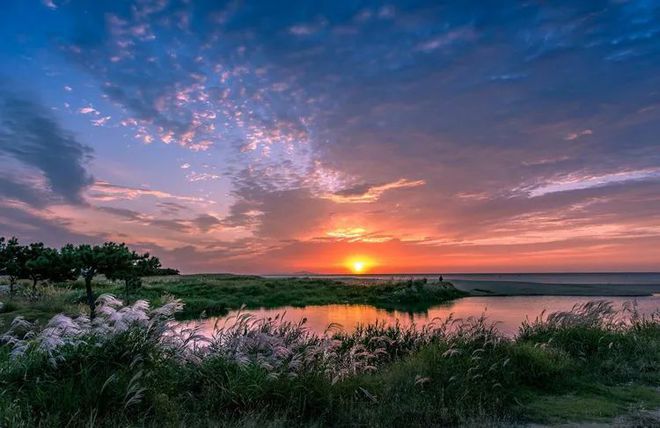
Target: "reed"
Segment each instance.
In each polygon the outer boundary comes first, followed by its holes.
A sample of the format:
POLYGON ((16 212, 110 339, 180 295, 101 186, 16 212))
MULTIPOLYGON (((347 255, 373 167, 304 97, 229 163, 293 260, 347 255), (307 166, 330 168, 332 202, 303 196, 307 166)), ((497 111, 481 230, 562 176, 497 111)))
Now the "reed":
POLYGON ((15 319, 0 340, 0 426, 80 426, 93 424, 100 426, 207 426, 221 419, 224 426, 279 424, 283 426, 402 426, 498 424, 551 420, 562 412, 591 420, 627 412, 632 401, 642 408, 660 406, 655 389, 660 383, 660 316, 641 317, 632 306, 618 313, 605 301, 575 307, 572 311, 547 314, 523 325, 516 339, 505 339, 487 318, 436 320, 422 328, 376 324, 362 326, 350 334, 331 327, 322 336, 311 333, 302 322, 293 323, 278 317, 260 320, 243 313, 230 322, 216 325, 213 336, 202 336, 193 323, 181 324, 172 321, 184 305, 175 299, 153 309, 145 300, 126 305, 111 295, 100 296, 97 317, 57 315, 41 330, 21 317, 15 319), (587 399, 601 402, 598 414, 570 413, 566 408, 587 399), (547 403, 564 403, 561 409, 547 403), (561 400, 569 393, 573 401, 561 400))

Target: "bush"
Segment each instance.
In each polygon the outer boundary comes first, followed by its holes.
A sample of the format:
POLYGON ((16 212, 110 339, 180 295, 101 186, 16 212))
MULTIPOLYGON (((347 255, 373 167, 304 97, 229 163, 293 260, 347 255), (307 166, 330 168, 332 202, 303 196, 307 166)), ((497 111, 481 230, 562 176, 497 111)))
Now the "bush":
POLYGON ((18 307, 14 302, 10 301, 6 302, 0 302, 0 313, 7 313, 15 311, 18 307))

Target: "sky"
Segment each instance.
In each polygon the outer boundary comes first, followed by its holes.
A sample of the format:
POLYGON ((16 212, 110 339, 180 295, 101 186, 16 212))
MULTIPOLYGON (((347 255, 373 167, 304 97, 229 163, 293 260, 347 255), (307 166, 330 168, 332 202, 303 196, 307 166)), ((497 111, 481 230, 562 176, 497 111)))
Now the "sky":
POLYGON ((286 273, 301 272, 344 273, 359 265, 366 272, 551 272, 660 270, 660 3, 655 1, 353 1, 144 1, 4 0, 0 17, 0 235, 53 245, 118 241, 160 257, 164 264, 188 272, 286 273))

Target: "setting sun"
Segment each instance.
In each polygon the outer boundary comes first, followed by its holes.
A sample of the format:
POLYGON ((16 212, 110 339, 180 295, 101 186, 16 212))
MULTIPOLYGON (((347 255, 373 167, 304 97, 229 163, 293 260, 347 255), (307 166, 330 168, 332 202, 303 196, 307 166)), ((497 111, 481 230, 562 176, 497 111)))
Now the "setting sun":
POLYGON ((347 260, 345 265, 352 273, 357 274, 362 274, 364 273, 374 266, 374 262, 370 259, 365 257, 354 257, 347 260))
POLYGON ((354 261, 352 265, 352 270, 356 273, 362 273, 365 267, 365 263, 362 261, 354 261))

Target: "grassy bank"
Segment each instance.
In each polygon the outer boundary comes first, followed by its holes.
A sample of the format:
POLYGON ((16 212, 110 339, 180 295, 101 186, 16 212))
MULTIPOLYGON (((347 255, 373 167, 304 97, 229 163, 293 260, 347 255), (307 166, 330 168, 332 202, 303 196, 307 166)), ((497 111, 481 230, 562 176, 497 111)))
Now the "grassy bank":
MULTIPOLYGON (((386 284, 359 285, 324 279, 281 278, 273 279, 253 276, 217 275, 191 275, 144 278, 142 287, 130 292, 129 300, 144 299, 155 305, 159 305, 169 297, 175 297, 185 302, 185 309, 176 316, 180 318, 198 318, 202 313, 208 316, 225 314, 230 310, 245 307, 249 308, 335 304, 343 303, 372 305, 379 308, 409 311, 423 311, 434 305, 467 295, 446 283, 425 284, 421 281, 386 284)), ((84 284, 80 281, 40 288, 41 295, 31 300, 20 296, 10 303, 5 295, 0 299, 12 306, 0 312, 0 318, 9 321, 16 315, 22 315, 29 319, 47 319, 57 313, 78 314, 85 300, 84 284)), ((125 291, 122 283, 100 280, 93 285, 97 294, 106 293, 123 296, 125 291)))
POLYGON ((370 325, 351 334, 317 337, 306 332, 304 325, 242 318, 234 327, 217 331, 214 339, 203 347, 192 347, 196 332, 172 331, 166 322, 177 307, 173 302, 161 311, 150 312, 140 304, 125 309, 110 299, 101 306, 99 318, 92 327, 85 321, 58 317, 36 339, 20 340, 30 326, 17 324, 0 349, 0 425, 13 426, 128 426, 423 426, 582 421, 587 420, 610 422, 619 415, 649 421, 643 410, 660 407, 660 319, 635 319, 623 323, 607 304, 588 305, 523 326, 515 341, 502 338, 485 319, 439 324, 418 330, 370 325))

